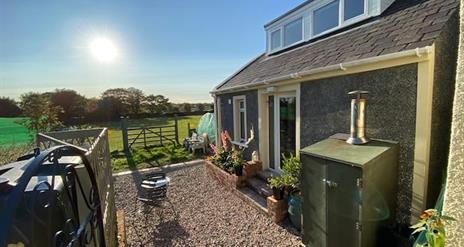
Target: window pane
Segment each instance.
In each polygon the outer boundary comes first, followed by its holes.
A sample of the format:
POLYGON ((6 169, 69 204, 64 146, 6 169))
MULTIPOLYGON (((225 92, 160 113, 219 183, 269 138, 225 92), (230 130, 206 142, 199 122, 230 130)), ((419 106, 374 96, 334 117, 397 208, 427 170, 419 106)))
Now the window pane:
POLYGON ((244 110, 244 101, 242 101, 244 100, 240 101, 240 105, 239 103, 241 111, 243 108, 244 110))
POLYGON ((300 18, 296 20, 284 26, 284 46, 287 46, 299 41, 302 40, 302 18, 300 18))
POLYGON ((336 0, 314 11, 313 22, 314 22, 313 27, 314 30, 313 33, 315 35, 319 34, 325 31, 335 27, 338 26, 339 20, 339 0, 336 0))
POLYGON ((344 9, 344 20, 347 20, 362 14, 364 13, 364 1, 366 0, 345 0, 344 9))
POLYGON ((240 112, 240 137, 241 141, 244 140, 245 140, 245 116, 244 112, 240 112))
POLYGON ((280 47, 281 43, 280 34, 280 30, 278 30, 271 33, 271 50, 273 50, 280 47))

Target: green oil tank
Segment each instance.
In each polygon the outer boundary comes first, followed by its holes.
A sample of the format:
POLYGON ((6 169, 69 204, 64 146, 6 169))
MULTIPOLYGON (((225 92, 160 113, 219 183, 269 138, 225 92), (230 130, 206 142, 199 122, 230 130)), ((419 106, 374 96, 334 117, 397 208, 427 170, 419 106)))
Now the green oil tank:
POLYGON ((368 143, 361 145, 351 145, 346 142, 347 135, 339 134, 302 149, 300 153, 302 164, 301 190, 302 194, 302 216, 303 220, 302 227, 303 242, 306 246, 331 247, 342 246, 346 247, 357 246, 381 246, 379 237, 384 226, 394 223, 397 192, 397 186, 399 146, 396 142, 380 140, 372 140, 368 143))

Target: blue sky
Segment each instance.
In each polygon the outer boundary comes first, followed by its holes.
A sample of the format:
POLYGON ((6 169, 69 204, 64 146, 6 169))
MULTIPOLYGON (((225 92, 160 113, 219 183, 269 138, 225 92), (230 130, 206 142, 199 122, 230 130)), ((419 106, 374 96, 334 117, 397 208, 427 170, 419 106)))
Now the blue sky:
POLYGON ((165 95, 175 102, 203 102, 211 100, 208 92, 215 86, 251 59, 265 50, 265 35, 263 25, 304 1, 302 0, 233 0, 229 1, 213 0, 181 0, 73 1, 51 1, 1 0, 0 5, 0 95, 18 98, 20 94, 29 91, 43 92, 57 88, 71 88, 89 97, 98 96, 107 88, 124 87, 134 87, 142 89, 147 93, 161 94, 165 95), (118 58, 112 63, 99 63, 90 52, 89 43, 97 37, 105 37, 113 42, 118 52, 118 58))

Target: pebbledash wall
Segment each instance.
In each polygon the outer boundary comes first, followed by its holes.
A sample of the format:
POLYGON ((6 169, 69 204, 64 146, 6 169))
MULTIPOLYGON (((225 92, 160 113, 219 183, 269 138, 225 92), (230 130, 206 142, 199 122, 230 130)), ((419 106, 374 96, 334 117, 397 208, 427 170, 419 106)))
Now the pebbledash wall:
POLYGON ((247 133, 247 137, 250 138, 250 130, 253 126, 254 132, 254 140, 250 143, 248 148, 245 150, 244 155, 246 159, 251 160, 251 156, 252 152, 259 149, 259 139, 258 116, 259 116, 258 109, 258 97, 257 90, 250 91, 240 92, 235 93, 225 94, 218 95, 220 106, 218 107, 221 112, 221 123, 222 129, 219 131, 227 130, 233 140, 234 134, 233 101, 233 97, 243 95, 246 97, 246 124, 248 132, 247 133))
MULTIPOLYGON (((356 74, 305 82, 301 84, 301 104, 301 147, 308 146, 326 138, 335 133, 349 133, 350 115, 350 97, 346 93, 352 90, 360 89, 369 91, 366 113, 367 133, 369 137, 397 141, 400 145, 399 169, 398 180, 397 221, 409 224, 411 209, 414 160, 417 98, 418 64, 409 64, 400 66, 356 74)), ((448 156, 452 102, 454 90, 456 60, 457 54, 457 16, 454 16, 441 33, 435 44, 434 87, 433 85, 432 122, 429 167, 427 208, 434 207, 440 190, 448 156)))
MULTIPOLYGON (((430 164, 429 169, 436 172, 430 172, 429 175, 428 193, 434 195, 438 195, 441 189, 443 183, 442 179, 445 175, 448 162, 452 115, 453 98, 455 87, 456 74, 459 27, 459 19, 457 11, 450 19, 438 38, 435 42, 435 55, 434 80, 432 108, 432 127, 430 153, 430 164)), ((434 207, 437 198, 429 197, 427 203, 428 208, 434 207)))
POLYGON ((366 112, 367 136, 373 138, 397 141, 400 145, 399 170, 398 178, 399 188, 397 211, 397 221, 408 223, 410 213, 412 190, 416 114, 417 64, 411 64, 402 66, 338 77, 325 79, 302 83, 301 88, 301 98, 306 99, 301 104, 301 146, 304 147, 315 143, 337 133, 349 133, 350 119, 350 106, 351 98, 346 92, 359 89, 368 91, 366 112))

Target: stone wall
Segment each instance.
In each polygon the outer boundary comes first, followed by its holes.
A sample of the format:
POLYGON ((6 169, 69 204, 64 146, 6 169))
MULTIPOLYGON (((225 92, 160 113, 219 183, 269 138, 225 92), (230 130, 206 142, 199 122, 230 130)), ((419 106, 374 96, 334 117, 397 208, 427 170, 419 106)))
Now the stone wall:
POLYGON ((247 160, 251 160, 251 153, 256 150, 259 150, 259 140, 258 117, 258 98, 257 90, 241 92, 230 94, 222 94, 217 96, 220 100, 220 105, 218 110, 221 111, 221 121, 222 129, 219 131, 227 130, 233 139, 234 134, 233 109, 233 96, 246 95, 246 107, 247 133, 248 138, 250 134, 250 130, 253 126, 254 132, 254 140, 250 143, 249 148, 245 150, 244 155, 247 160), (231 103, 229 105, 229 99, 231 103))
POLYGON ((366 115, 367 133, 368 137, 397 141, 400 145, 399 170, 398 178, 399 188, 397 211, 397 220, 404 223, 409 223, 410 210, 412 193, 412 187, 416 116, 417 76, 417 63, 390 68, 344 76, 318 80, 302 83, 301 88, 301 114, 301 148, 308 146, 337 133, 349 133, 350 119, 350 105, 351 97, 346 94, 350 91, 359 89, 368 91, 366 115))
POLYGON ((446 246, 456 247, 460 246, 464 246, 464 180, 464 96, 464 1, 461 0, 460 34, 459 39, 459 47, 457 67, 457 72, 455 88, 453 109, 449 158, 447 173, 447 180, 444 205, 444 213, 457 219, 456 223, 451 221, 447 227, 447 239, 446 246))

